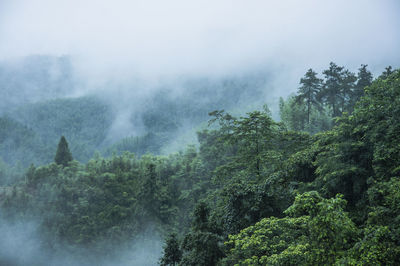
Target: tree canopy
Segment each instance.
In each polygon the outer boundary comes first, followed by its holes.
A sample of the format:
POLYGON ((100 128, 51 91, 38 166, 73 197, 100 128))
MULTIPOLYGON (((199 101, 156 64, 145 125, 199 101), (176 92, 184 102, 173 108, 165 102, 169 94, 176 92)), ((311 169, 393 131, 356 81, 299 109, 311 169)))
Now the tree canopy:
MULTIPOLYGON (((133 252, 132 243, 155 237, 165 237, 162 256, 158 261, 161 265, 400 265, 400 86, 400 70, 394 70, 386 76, 371 81, 371 74, 363 64, 356 76, 344 68, 331 63, 322 80, 310 69, 301 80, 298 94, 281 101, 281 122, 274 121, 267 107, 236 116, 223 110, 210 112, 209 127, 198 132, 199 146, 192 145, 179 152, 166 155, 115 153, 107 157, 97 152, 86 164, 73 160, 66 138, 61 136, 53 164, 32 165, 25 170, 19 170, 0 160, 0 177, 4 178, 0 187, 0 203, 2 213, 9 223, 34 219, 41 233, 40 248, 58 252, 69 252, 91 264, 97 258, 105 259, 119 257, 122 251, 133 252), (307 96, 312 86, 314 103, 307 116, 307 96), (334 97, 328 96, 336 90, 334 97), (326 94, 319 94, 327 88, 326 94)), ((0 119, 0 123, 13 132, 21 132, 27 139, 36 140, 36 135, 12 119, 0 119)), ((19 137, 8 144, 18 147, 19 137)), ((8 134, 3 130, 0 135, 0 142, 8 134)))

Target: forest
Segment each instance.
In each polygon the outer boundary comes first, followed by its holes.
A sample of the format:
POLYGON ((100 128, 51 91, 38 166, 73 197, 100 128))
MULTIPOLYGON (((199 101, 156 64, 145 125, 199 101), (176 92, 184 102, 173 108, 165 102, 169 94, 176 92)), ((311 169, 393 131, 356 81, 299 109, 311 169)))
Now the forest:
MULTIPOLYGON (((239 101, 244 98, 253 103, 262 89, 259 76, 210 82, 198 80, 189 84, 190 94, 181 96, 180 101, 167 97, 168 89, 151 98, 152 108, 145 109, 138 118, 131 114, 130 119, 142 121, 142 134, 113 140, 108 138, 115 111, 100 98, 94 96, 48 99, 38 102, 13 104, 17 107, 1 114, 0 121, 0 202, 2 223, 31 234, 30 227, 35 227, 35 250, 21 250, 19 255, 2 246, 0 252, 0 265, 144 265, 150 262, 165 265, 400 265, 400 70, 388 67, 375 79, 366 65, 361 65, 356 73, 332 62, 319 74, 310 68, 300 79, 297 92, 279 101, 279 119, 274 119, 269 107, 258 102, 252 111, 239 101), (191 144, 183 144, 174 152, 164 148, 181 137, 179 133, 188 120, 198 139, 191 144), (142 263, 129 256, 138 246, 157 250, 149 252, 142 263), (217 96, 212 100, 197 103, 194 99, 206 87, 217 96)), ((57 80, 61 88, 68 86, 67 78, 57 80)), ((64 57, 58 64, 68 70, 64 57)))

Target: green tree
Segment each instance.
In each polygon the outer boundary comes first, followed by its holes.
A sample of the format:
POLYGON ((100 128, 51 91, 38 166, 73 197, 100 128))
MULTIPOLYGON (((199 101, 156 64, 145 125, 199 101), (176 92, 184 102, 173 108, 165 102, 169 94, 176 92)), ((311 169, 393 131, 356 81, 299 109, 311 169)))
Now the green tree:
POLYGON ((222 258, 224 254, 222 250, 222 237, 216 233, 216 229, 210 221, 210 210, 205 202, 201 202, 195 207, 194 214, 194 220, 190 232, 183 238, 182 248, 184 252, 182 258, 181 265, 194 265, 209 266, 216 265, 218 261, 222 258))
POLYGON ((304 77, 300 81, 301 87, 298 88, 297 96, 295 96, 295 102, 299 104, 305 104, 307 111, 307 121, 308 127, 310 124, 310 117, 311 109, 314 108, 320 111, 322 110, 321 104, 317 97, 321 90, 322 84, 322 79, 317 78, 317 73, 310 69, 306 73, 304 77))
POLYGON ((328 108, 325 108, 325 106, 321 106, 321 109, 311 108, 310 113, 310 122, 308 125, 307 118, 307 110, 305 104, 300 104, 296 103, 295 98, 297 96, 289 96, 286 101, 280 98, 279 105, 279 112, 281 121, 285 126, 288 130, 295 131, 305 131, 314 134, 319 132, 328 130, 332 128, 332 119, 328 111, 328 108))
POLYGON ((168 237, 165 243, 164 250, 164 254, 162 258, 160 260, 160 265, 164 266, 173 265, 171 266, 177 265, 180 261, 182 257, 182 252, 180 249, 179 242, 175 233, 171 233, 168 237))
POLYGON ((331 61, 329 68, 322 73, 325 75, 325 82, 322 90, 320 91, 319 98, 321 100, 332 109, 333 117, 336 117, 340 115, 340 105, 341 87, 342 75, 344 67, 340 67, 331 61))
POLYGON ((230 157, 231 161, 217 169, 219 177, 225 177, 232 174, 235 171, 246 170, 249 175, 258 178, 262 175, 263 171, 266 170, 264 162, 270 157, 271 148, 272 150, 274 133, 273 126, 277 124, 271 118, 266 107, 264 111, 256 111, 248 113, 246 117, 235 118, 228 114, 225 114, 224 111, 215 111, 211 113, 215 118, 209 121, 211 122, 218 121, 219 125, 220 125, 221 139, 234 148, 235 152, 230 157))
POLYGON ((346 202, 340 194, 330 199, 324 199, 316 191, 312 191, 296 196, 294 203, 285 212, 288 217, 280 218, 271 217, 263 219, 254 225, 242 230, 239 234, 229 236, 229 240, 224 244, 230 249, 227 258, 223 262, 227 265, 231 265, 235 264, 242 265, 332 265, 346 255, 346 251, 353 246, 352 245, 357 238, 357 230, 354 224, 348 216, 344 209, 346 202))
POLYGON ((347 105, 350 100, 351 94, 356 80, 356 76, 351 72, 347 70, 343 67, 341 67, 332 62, 331 62, 329 67, 330 68, 322 72, 325 76, 325 83, 318 96, 318 98, 331 108, 333 117, 337 117, 341 115, 342 112, 348 110, 347 105))
POLYGON ((394 72, 391 66, 389 66, 384 69, 386 70, 382 72, 382 74, 378 77, 381 79, 386 79, 394 72))
POLYGON ((354 88, 352 96, 352 103, 353 107, 356 101, 357 102, 364 94, 364 88, 371 85, 373 78, 372 73, 366 69, 368 65, 364 64, 362 64, 357 75, 357 82, 354 88))
POLYGON ((351 106, 353 93, 354 91, 355 83, 357 79, 356 75, 348 70, 344 70, 342 74, 340 95, 341 105, 341 112, 350 112, 351 110, 351 106))
POLYGON ((363 135, 364 142, 368 141, 371 145, 373 149, 373 157, 372 161, 375 175, 381 179, 387 179, 391 177, 400 175, 400 169, 399 165, 400 157, 400 125, 399 121, 400 113, 400 71, 396 70, 386 79, 377 79, 366 89, 365 94, 352 116, 353 124, 357 125, 355 129, 358 133, 363 135))
POLYGON ((63 135, 60 139, 55 157, 55 162, 60 165, 67 166, 69 162, 73 160, 72 154, 71 153, 68 147, 68 144, 64 136, 63 135))

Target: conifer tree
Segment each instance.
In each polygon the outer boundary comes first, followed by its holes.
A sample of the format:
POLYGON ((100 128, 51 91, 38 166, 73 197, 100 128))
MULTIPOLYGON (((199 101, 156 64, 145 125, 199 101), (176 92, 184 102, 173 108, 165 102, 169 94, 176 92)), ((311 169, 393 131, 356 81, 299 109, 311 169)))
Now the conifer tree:
POLYGON ((325 76, 325 83, 323 88, 319 94, 319 99, 323 101, 327 105, 331 107, 333 113, 333 117, 340 116, 341 112, 340 111, 340 104, 341 88, 342 78, 344 67, 340 67, 334 63, 332 61, 328 70, 322 71, 325 76))
POLYGON ((182 257, 182 252, 180 249, 179 240, 178 242, 177 236, 175 233, 171 233, 166 241, 164 248, 164 255, 160 260, 160 265, 164 266, 171 265, 178 265, 182 257))
POLYGON ((73 160, 72 155, 68 147, 68 144, 64 136, 63 135, 60 139, 55 157, 55 162, 60 165, 67 166, 69 162, 73 160))
POLYGON ((348 70, 344 70, 342 74, 341 87, 341 93, 340 97, 341 103, 341 112, 346 112, 344 111, 350 112, 352 108, 352 98, 357 79, 356 75, 348 70))
POLYGON ((382 79, 387 79, 394 71, 393 72, 392 66, 387 66, 389 67, 386 67, 384 72, 382 72, 382 74, 378 77, 382 79))
POLYGON ((295 98, 295 103, 300 104, 306 103, 307 109, 307 124, 310 125, 310 114, 312 107, 314 107, 319 110, 323 110, 322 109, 321 105, 317 98, 317 96, 320 92, 322 84, 322 79, 317 78, 317 73, 310 68, 305 75, 300 81, 301 87, 298 88, 298 94, 295 98))
POLYGON ((371 85, 373 78, 372 74, 367 68, 368 65, 362 64, 357 75, 357 82, 355 86, 352 94, 351 109, 353 109, 354 105, 364 94, 364 88, 370 85, 371 85))

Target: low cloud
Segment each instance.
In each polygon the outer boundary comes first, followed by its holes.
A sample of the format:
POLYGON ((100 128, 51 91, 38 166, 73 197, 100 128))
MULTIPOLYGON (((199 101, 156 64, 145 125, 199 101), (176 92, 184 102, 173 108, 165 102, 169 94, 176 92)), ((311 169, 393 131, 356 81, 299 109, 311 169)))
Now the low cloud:
POLYGON ((44 0, 6 0, 3 7, 0 29, 0 58, 38 54, 73 55, 78 72, 86 77, 91 77, 94 83, 113 79, 119 81, 137 76, 152 79, 185 74, 196 75, 211 75, 241 71, 268 66, 282 66, 296 72, 310 67, 321 68, 333 61, 352 67, 366 62, 379 69, 388 64, 397 64, 400 60, 399 46, 400 4, 396 0, 372 1, 319 1, 315 0, 299 1, 227 1, 185 1, 181 0, 161 1, 129 1, 125 0, 111 1, 100 0, 94 1, 62 0, 58 1, 44 0))

